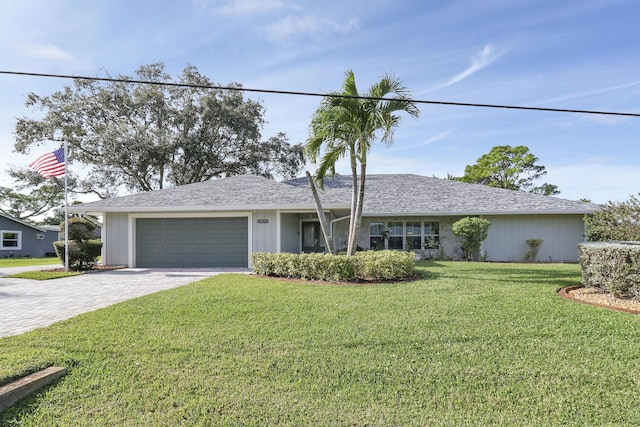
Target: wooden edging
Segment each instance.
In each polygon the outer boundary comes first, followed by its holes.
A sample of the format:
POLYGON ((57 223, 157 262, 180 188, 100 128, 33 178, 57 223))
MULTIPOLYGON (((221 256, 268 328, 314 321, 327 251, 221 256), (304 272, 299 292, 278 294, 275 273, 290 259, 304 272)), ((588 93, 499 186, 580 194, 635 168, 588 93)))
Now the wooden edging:
POLYGON ((0 412, 2 412, 24 398, 44 387, 50 384, 67 373, 67 369, 63 367, 50 367, 26 376, 0 387, 0 412))

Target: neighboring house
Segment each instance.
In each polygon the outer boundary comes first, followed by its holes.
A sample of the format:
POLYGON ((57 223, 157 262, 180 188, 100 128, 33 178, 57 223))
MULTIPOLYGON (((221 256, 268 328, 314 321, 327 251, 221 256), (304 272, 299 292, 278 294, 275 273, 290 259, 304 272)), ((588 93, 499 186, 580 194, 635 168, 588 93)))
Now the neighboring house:
POLYGON ((58 233, 57 229, 51 229, 46 226, 36 226, 4 214, 0 212, 0 257, 4 258, 13 257, 36 257, 55 256, 55 251, 52 243, 58 240, 58 233))
MULTIPOLYGON (((308 252, 325 250, 312 196, 305 178, 279 182, 256 176, 244 175, 70 206, 69 211, 102 216, 103 263, 122 264, 132 267, 190 267, 207 266, 248 267, 251 252, 308 252)), ((578 258, 577 244, 584 241, 584 216, 598 209, 594 204, 417 175, 368 175, 362 223, 358 246, 364 249, 382 248, 412 250, 424 257, 462 258, 461 242, 452 234, 452 223, 465 216, 482 216, 492 223, 483 247, 487 259, 493 261, 521 261, 528 249, 526 239, 539 238, 544 240, 538 255, 538 260, 576 262, 578 258)), ((320 193, 337 249, 346 248, 351 194, 351 176, 341 176, 325 181, 325 190, 320 193)))

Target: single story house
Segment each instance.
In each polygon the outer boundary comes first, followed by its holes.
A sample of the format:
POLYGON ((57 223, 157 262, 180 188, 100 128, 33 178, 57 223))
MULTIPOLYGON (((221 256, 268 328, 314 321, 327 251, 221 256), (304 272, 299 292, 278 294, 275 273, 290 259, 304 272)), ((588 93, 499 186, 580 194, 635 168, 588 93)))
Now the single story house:
MULTIPOLYGON (((252 252, 289 252, 294 253, 324 251, 325 247, 311 192, 306 177, 280 182, 252 175, 243 175, 69 206, 69 212, 102 216, 103 262, 108 265, 126 265, 133 267, 248 267, 252 252)), ((537 257, 540 261, 574 262, 578 260, 577 244, 585 240, 584 216, 597 211, 598 205, 527 193, 418 175, 395 174, 391 175, 369 175, 367 179, 362 224, 358 245, 362 249, 384 248, 415 251, 422 258, 433 257, 459 259, 463 256, 462 245, 452 231, 452 223, 466 216, 481 216, 491 222, 489 234, 483 245, 483 252, 489 261, 522 261, 529 248, 526 241, 533 238, 544 240, 537 257)), ((327 179, 320 195, 336 249, 346 248, 351 196, 351 176, 339 176, 334 179, 327 179)))
POLYGON ((2 213, 0 213, 0 257, 4 258, 15 257, 36 257, 55 256, 55 251, 52 243, 58 240, 58 233, 59 227, 39 226, 34 225, 2 213))

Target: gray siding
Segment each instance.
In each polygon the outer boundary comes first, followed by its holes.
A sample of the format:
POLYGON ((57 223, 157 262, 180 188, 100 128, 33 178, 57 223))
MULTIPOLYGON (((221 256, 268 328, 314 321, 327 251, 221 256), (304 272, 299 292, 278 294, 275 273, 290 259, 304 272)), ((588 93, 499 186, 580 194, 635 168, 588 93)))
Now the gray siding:
POLYGON ((253 218, 253 222, 252 226, 253 230, 253 252, 277 252, 277 218, 275 210, 259 210, 252 213, 253 218))
POLYGON ((44 257, 48 254, 54 252, 53 242, 58 240, 58 232, 52 231, 39 230, 4 217, 0 216, 0 231, 19 232, 20 236, 19 241, 19 249, 9 247, 4 249, 0 246, 0 257, 32 257, 37 258, 44 257), (38 236, 42 236, 39 240, 38 236))
POLYGON ((538 254, 538 260, 544 262, 577 262, 579 258, 577 244, 584 241, 584 224, 582 215, 520 215, 516 216, 485 216, 491 223, 488 236, 483 245, 483 249, 488 255, 490 261, 522 261, 529 248, 525 241, 534 238, 544 239, 538 254))
POLYGON ((129 265, 129 226, 127 213, 105 213, 103 219, 102 238, 103 242, 102 257, 104 265, 129 265))

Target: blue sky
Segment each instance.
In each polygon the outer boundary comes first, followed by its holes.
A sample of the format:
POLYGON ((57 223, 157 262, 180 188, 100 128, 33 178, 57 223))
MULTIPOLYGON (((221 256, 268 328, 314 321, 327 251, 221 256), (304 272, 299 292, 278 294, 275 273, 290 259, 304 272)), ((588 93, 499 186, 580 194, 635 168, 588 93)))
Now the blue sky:
MULTIPOLYGON (((238 82, 249 88, 317 92, 339 90, 346 70, 352 69, 363 92, 384 73, 391 72, 403 80, 415 99, 629 112, 640 113, 640 3, 634 0, 529 1, 525 0, 388 0, 177 0, 162 2, 147 0, 113 0, 105 2, 70 0, 33 0, 22 2, 4 2, 0 22, 0 70, 83 75, 132 75, 140 65, 163 61, 168 72, 177 76, 188 63, 219 84, 238 82)), ((376 145, 369 158, 369 173, 414 173, 431 176, 462 175, 464 167, 497 145, 527 145, 549 172, 542 180, 558 186, 564 199, 588 198, 595 202, 621 201, 640 191, 640 118, 422 105, 420 119, 404 118, 391 149, 376 145)), ((37 155, 56 148, 54 144, 36 148, 27 156, 13 154, 15 118, 31 112, 24 106, 27 93, 49 94, 72 82, 66 80, 0 75, 0 172, 12 166, 25 166, 37 155)), ((319 104, 320 98, 248 93, 247 97, 260 100, 266 108, 265 138, 283 130, 294 144, 306 141, 309 119, 319 104)), ((3 175, 0 185, 12 184, 3 175)), ((345 163, 338 172, 349 173, 345 163)))

